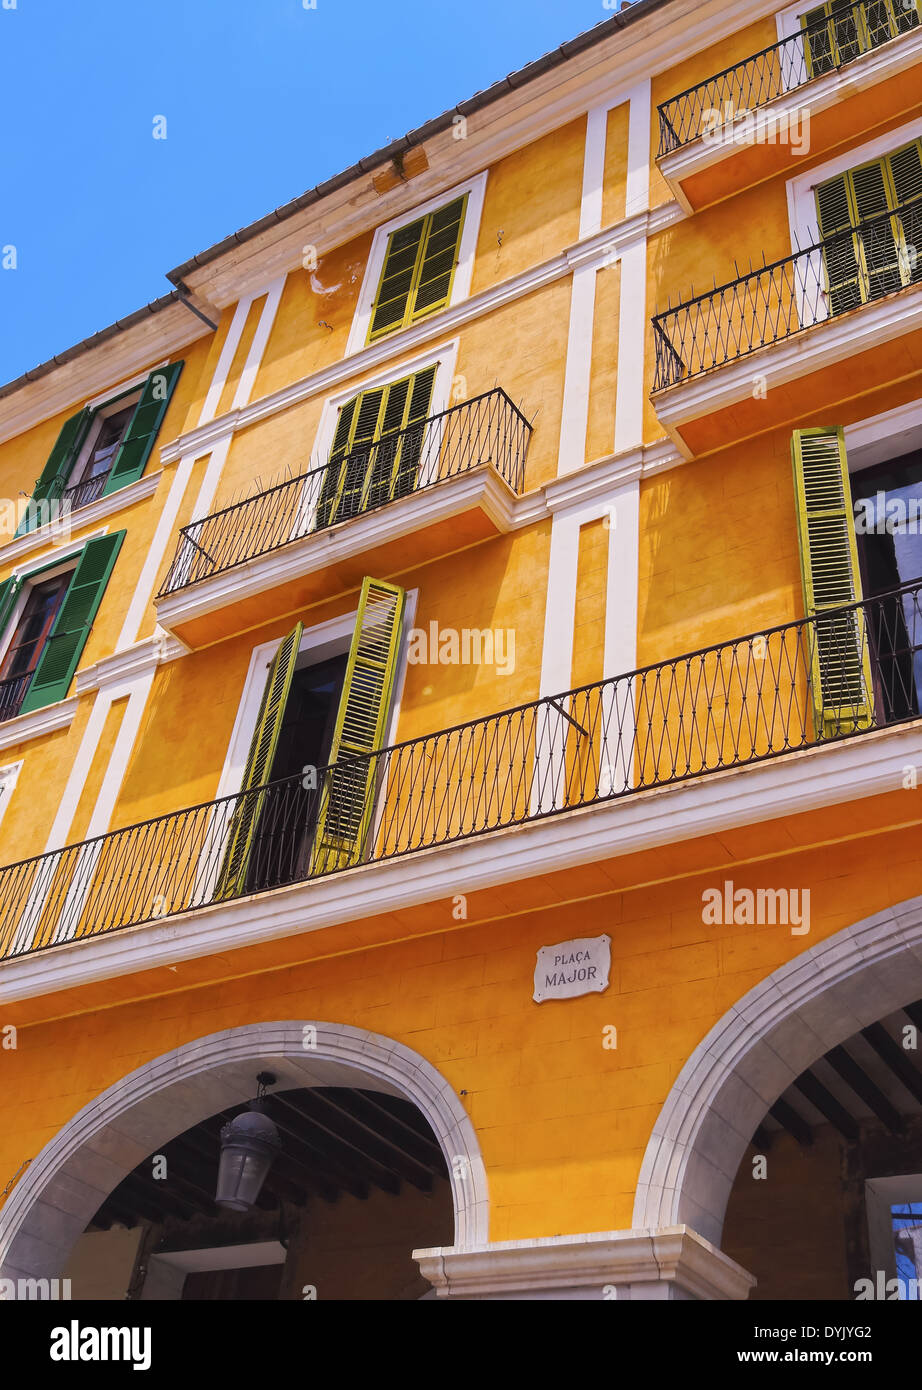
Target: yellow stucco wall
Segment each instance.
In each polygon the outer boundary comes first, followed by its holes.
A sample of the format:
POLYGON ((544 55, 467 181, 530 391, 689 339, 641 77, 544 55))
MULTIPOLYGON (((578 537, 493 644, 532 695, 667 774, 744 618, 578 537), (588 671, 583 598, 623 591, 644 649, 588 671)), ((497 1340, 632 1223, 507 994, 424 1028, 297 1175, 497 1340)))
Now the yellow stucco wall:
MULTIPOLYGON (((327 1018, 395 1037, 427 1058, 465 1098, 486 1159, 492 1194, 491 1238, 507 1239, 630 1226, 636 1176, 655 1118, 686 1057, 714 1023, 764 974, 836 930, 917 892, 922 847, 916 803, 898 792, 891 797, 764 824, 570 872, 550 902, 541 877, 471 895, 467 923, 452 921, 451 900, 464 886, 446 881, 444 899, 384 922, 368 919, 325 934, 108 983, 104 995, 71 994, 28 1005, 17 1050, 0 1054, 10 1123, 0 1125, 0 1188, 85 1103, 140 1064, 188 1040, 261 1020, 327 1018), (728 873, 739 886, 809 885, 813 898, 812 934, 803 941, 782 928, 708 927, 701 922, 701 892, 728 873), (530 999, 535 950, 558 939, 603 932, 611 935, 615 972, 607 994, 538 1006, 530 999), (603 1029, 618 1027, 618 1049, 602 1047, 603 1029)), ((766 415, 766 427, 641 482, 637 664, 649 663, 801 616, 802 601, 789 447, 791 424, 766 415)), ((376 576, 418 591, 415 626, 515 630, 516 668, 409 665, 401 691, 397 741, 413 738, 537 698, 544 641, 552 522, 545 516, 507 535, 447 537, 443 552, 421 558, 416 537, 376 576)), ((119 827, 215 796, 254 646, 280 638, 298 617, 312 627, 354 610, 356 574, 343 568, 322 601, 275 600, 216 641, 157 669, 110 821, 119 827)), ((525 485, 533 493, 556 478, 570 322, 571 277, 563 276, 426 341, 459 343, 455 374, 464 398, 501 386, 535 423, 525 485)), ((586 122, 582 116, 489 167, 471 293, 489 289, 562 253, 578 236, 586 122)), ((769 261, 791 250, 784 174, 651 236, 648 256, 647 315, 765 256, 769 261)), ((316 269, 291 268, 255 382, 254 402, 342 360, 372 241, 371 231, 322 254, 316 269)), ((213 442, 200 446, 182 498, 172 496, 179 463, 166 464, 155 494, 106 518, 129 533, 79 666, 83 669, 115 651, 168 501, 179 501, 156 582, 161 580, 207 473, 213 442)), ((2 750, 0 764, 26 763, 0 828, 0 864, 43 849, 97 697, 82 695, 71 726, 2 750)), ((308 398, 236 432, 208 511, 310 466, 327 390, 322 381, 308 398)), ((622 266, 598 270, 588 390, 586 460, 606 458, 614 446, 622 266)), ((602 676, 610 536, 602 520, 592 520, 579 532, 571 679, 576 685, 602 676)), ((195 428, 234 318, 230 304, 215 334, 192 344, 158 444, 195 428)), ((775 39, 770 17, 653 79, 654 128, 657 102, 775 39)), ((918 363, 911 374, 873 391, 843 369, 829 420, 798 415, 798 424, 850 422, 919 399, 918 363)), ((69 408, 0 446, 0 491, 13 498, 39 474, 69 408)), ((628 109, 622 102, 608 116, 602 216, 606 226, 625 216, 628 109)), ((126 711, 121 700, 107 714, 75 808, 70 839, 85 833, 126 711)), ((250 309, 217 408, 229 409, 257 329, 262 296, 250 309)), ((335 382, 337 396, 418 356, 397 338, 392 353, 335 382)), ((665 434, 652 403, 645 403, 644 438, 649 444, 665 434)), ((156 609, 146 602, 137 635, 153 634, 156 609)), ((653 204, 672 196, 653 165, 653 204)), ((653 343, 647 332, 646 386, 652 385, 653 343)), ((0 580, 13 571, 0 554, 0 580)))

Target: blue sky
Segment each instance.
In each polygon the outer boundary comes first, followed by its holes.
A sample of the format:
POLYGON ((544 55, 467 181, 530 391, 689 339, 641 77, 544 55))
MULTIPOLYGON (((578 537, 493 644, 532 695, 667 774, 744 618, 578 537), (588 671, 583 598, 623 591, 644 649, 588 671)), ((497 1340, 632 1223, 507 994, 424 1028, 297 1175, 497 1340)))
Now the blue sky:
POLYGON ((0 269, 0 382, 7 381, 171 289, 164 272, 492 82, 612 15, 604 0, 317 0, 314 10, 292 0, 0 0, 0 266, 14 259, 1 248, 15 246, 15 268, 0 269), (155 117, 166 117, 166 139, 153 138, 155 117))

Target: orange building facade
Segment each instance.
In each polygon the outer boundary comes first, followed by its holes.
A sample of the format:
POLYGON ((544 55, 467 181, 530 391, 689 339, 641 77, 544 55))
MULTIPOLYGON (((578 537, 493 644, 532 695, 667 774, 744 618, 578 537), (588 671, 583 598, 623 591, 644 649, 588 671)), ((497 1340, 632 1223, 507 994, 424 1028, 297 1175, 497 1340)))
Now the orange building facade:
POLYGON ((0 488, 8 496, 0 556, 0 1280, 69 1280, 72 1298, 408 1298, 855 1299, 922 1274, 922 1067, 916 1041, 922 1022, 922 538, 922 11, 897 0, 840 7, 645 0, 170 273, 170 295, 0 391, 0 488), (240 1211, 214 1200, 223 1131, 261 1085, 281 1144, 257 1197, 240 1211))

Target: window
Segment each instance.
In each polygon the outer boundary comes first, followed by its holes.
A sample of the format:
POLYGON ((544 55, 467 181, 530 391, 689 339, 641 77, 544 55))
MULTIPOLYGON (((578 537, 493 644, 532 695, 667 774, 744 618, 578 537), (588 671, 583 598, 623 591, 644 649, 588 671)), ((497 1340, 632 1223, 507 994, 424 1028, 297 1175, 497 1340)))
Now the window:
POLYGON ((109 414, 100 409, 94 417, 86 442, 80 452, 63 494, 73 509, 85 505, 101 496, 119 447, 127 433, 140 396, 140 392, 132 394, 127 403, 111 409, 109 414))
POLYGON ((370 578, 364 579, 349 652, 299 670, 299 651, 303 628, 301 622, 283 639, 269 668, 239 796, 231 805, 232 811, 215 896, 220 900, 359 863, 368 841, 380 771, 372 755, 383 746, 401 643, 406 594, 401 588, 370 578))
POLYGON ((828 0, 828 2, 807 11, 801 18, 808 72, 811 77, 819 76, 847 63, 920 24, 920 13, 915 1, 893 0, 828 0))
POLYGON ((391 233, 387 245, 382 272, 372 311, 367 342, 372 342, 398 329, 413 323, 449 303, 454 274, 458 259, 467 202, 465 195, 391 233))
POLYGON ((825 245, 823 255, 831 315, 836 315, 922 280, 922 141, 916 140, 901 149, 820 184, 815 191, 820 229, 825 245))
POLYGON ((75 509, 141 478, 183 365, 181 361, 152 371, 142 387, 95 408, 85 408, 65 422, 38 481, 16 535, 25 534, 54 518, 62 503, 75 509))
POLYGON ((80 552, 75 565, 66 572, 49 574, 47 568, 28 579, 15 576, 0 584, 0 633, 15 621, 0 664, 0 719, 8 719, 65 698, 124 538, 124 531, 89 540, 80 552))
MULTIPOLYGON (((850 475, 862 589, 867 598, 879 598, 907 585, 922 583, 922 451, 917 451, 850 475)), ((922 625, 915 591, 884 599, 869 608, 869 632, 875 657, 876 695, 881 716, 888 722, 920 713, 922 690, 922 625)))
POLYGON ((0 667, 0 719, 7 719, 19 713, 27 689, 35 670, 39 654, 44 647, 68 587, 71 575, 67 573, 31 587, 24 607, 0 667))
POLYGON ((414 491, 424 439, 424 422, 429 413, 437 364, 416 374, 358 395, 341 407, 315 519, 317 529, 351 518, 414 491))
POLYGON ((830 737, 922 714, 922 475, 922 450, 850 473, 843 431, 829 428, 794 432, 793 451, 805 610, 812 623, 806 640, 817 735, 830 737))

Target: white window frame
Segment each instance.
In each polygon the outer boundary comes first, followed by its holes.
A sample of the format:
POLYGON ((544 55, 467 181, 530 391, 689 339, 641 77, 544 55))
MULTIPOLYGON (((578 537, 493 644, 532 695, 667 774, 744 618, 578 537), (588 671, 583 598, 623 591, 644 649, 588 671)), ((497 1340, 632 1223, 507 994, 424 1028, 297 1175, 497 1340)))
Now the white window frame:
MULTIPOLYGON (((460 340, 456 338, 435 347, 429 348, 412 359, 390 366, 385 370, 328 397, 324 402, 311 456, 311 474, 305 482, 304 490, 292 531, 292 539, 309 534, 313 526, 325 474, 325 468, 331 452, 341 407, 361 393, 384 386, 435 365, 437 369, 434 380, 429 415, 438 415, 449 407, 454 382, 460 340)), ((429 450, 431 456, 438 458, 438 451, 429 450)))
POLYGON ((0 824, 6 813, 7 808, 23 765, 23 759, 15 763, 0 768, 0 824))
MULTIPOLYGON (((71 469, 66 487, 70 486, 72 481, 81 471, 86 464, 96 444, 104 420, 114 414, 124 409, 133 408, 139 403, 143 386, 122 391, 106 405, 93 407, 94 413, 86 438, 79 451, 71 469)), ((118 451, 118 445, 112 459, 113 464, 118 451)))
MULTIPOLYGON (((487 176, 487 171, 483 171, 471 179, 439 194, 409 211, 404 212, 378 227, 374 235, 344 356, 348 357, 371 345, 367 343, 373 308, 384 264, 388 241, 392 233, 466 194, 467 200, 458 258, 447 309, 468 297, 473 273, 474 258, 480 227, 487 176)), ((397 338, 402 330, 396 327, 391 333, 383 336, 378 342, 383 343, 397 338)), ((444 309, 427 316, 435 320, 444 309)))
POLYGON ((876 416, 866 418, 845 427, 844 432, 850 473, 854 474, 876 465, 922 449, 922 398, 876 416))

